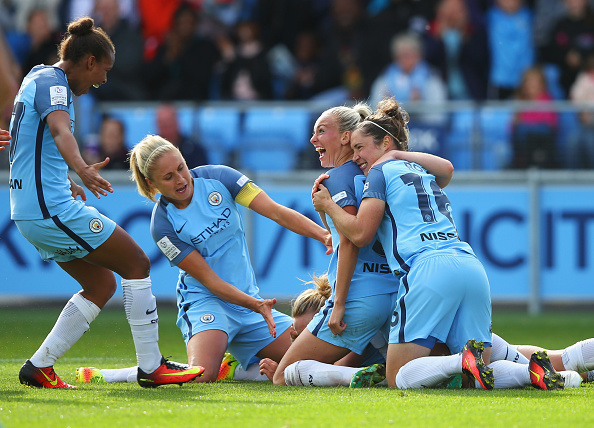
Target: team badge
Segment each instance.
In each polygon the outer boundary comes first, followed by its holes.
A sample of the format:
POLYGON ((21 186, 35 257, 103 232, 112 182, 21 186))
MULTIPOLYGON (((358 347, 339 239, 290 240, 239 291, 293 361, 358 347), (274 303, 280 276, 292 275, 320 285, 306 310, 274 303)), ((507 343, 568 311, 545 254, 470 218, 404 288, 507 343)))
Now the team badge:
POLYGON ((222 195, 218 192, 214 191, 216 192, 211 192, 208 197, 208 201, 211 205, 216 206, 220 205, 222 202, 222 195))
POLYGON ((211 323, 213 322, 215 318, 213 314, 207 313, 209 314, 203 314, 200 318, 200 320, 204 323, 211 323))
POLYGON ((95 218, 91 220, 89 226, 90 230, 94 233, 100 233, 103 229, 103 225, 102 221, 98 218, 95 218))

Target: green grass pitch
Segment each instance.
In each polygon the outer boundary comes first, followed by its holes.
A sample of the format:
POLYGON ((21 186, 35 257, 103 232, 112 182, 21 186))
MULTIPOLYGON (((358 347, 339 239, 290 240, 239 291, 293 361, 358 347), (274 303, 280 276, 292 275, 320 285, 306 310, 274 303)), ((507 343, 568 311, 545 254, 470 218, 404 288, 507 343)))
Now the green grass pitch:
MULTIPOLYGON (((380 387, 362 390, 351 390, 347 388, 301 388, 275 387, 269 382, 228 382, 209 384, 188 384, 181 386, 168 386, 147 390, 135 384, 86 384, 75 390, 45 390, 23 387, 18 380, 18 371, 24 360, 32 355, 51 328, 62 308, 0 308, 0 427, 21 427, 257 427, 387 427, 391 426, 418 427, 498 426, 505 427, 530 426, 594 426, 594 383, 562 391, 540 391, 529 387, 519 390, 413 390, 403 391, 380 387)), ((123 308, 105 309, 85 335, 55 366, 57 372, 66 382, 74 383, 74 371, 78 366, 125 367, 135 364, 133 345, 123 308)), ((567 346, 579 340, 593 336, 594 312, 547 312, 533 318, 521 312, 495 310, 493 317, 493 329, 511 343, 529 343, 553 349, 567 346)), ((177 361, 186 362, 184 343, 175 324, 175 309, 170 303, 159 306, 160 326, 160 346, 163 353, 177 361)))

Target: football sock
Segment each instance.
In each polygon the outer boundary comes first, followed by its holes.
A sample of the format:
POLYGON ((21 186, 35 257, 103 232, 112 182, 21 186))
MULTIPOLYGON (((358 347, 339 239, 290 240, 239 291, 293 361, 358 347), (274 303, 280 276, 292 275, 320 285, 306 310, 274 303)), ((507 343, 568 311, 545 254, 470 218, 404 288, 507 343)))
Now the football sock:
POLYGON ((53 366, 56 360, 63 356, 82 336, 89 328, 89 324, 93 321, 100 312, 100 308, 92 302, 77 293, 69 300, 61 312, 54 326, 40 347, 30 359, 33 365, 40 368, 53 366))
MULTIPOLYGON (((511 361, 503 360, 494 361, 487 366, 492 368, 495 380, 494 387, 495 389, 508 388, 520 388, 531 385, 529 369, 528 368, 528 364, 519 364, 511 361)), ((479 382, 475 380, 475 388, 480 389, 482 387, 479 382)))
POLYGON ((564 366, 566 370, 573 370, 582 373, 594 369, 594 339, 590 338, 579 342, 566 348, 563 352, 562 359, 564 366))
POLYGON ((462 372, 462 353, 446 356, 431 356, 418 358, 410 361, 400 368, 395 379, 397 388, 402 389, 432 387, 444 381, 453 375, 462 372))
POLYGON ((138 366, 119 369, 100 369, 101 374, 103 375, 106 382, 111 383, 122 382, 135 383, 137 382, 138 366))
POLYGON ((586 382, 594 382, 594 371, 588 371, 587 374, 586 382))
POLYGON ((525 357, 525 356, 518 352, 518 345, 512 345, 508 343, 502 338, 494 333, 492 333, 492 342, 491 361, 508 360, 516 363, 525 364, 529 364, 529 359, 525 357))
POLYGON ((160 365, 162 356, 158 344, 158 320, 156 298, 152 293, 150 277, 142 279, 135 279, 131 280, 122 278, 121 285, 122 285, 124 305, 127 319, 129 323, 131 330, 136 351, 137 361, 138 366, 146 373, 151 373, 157 369, 160 365))
POLYGON ((260 368, 258 363, 248 365, 247 370, 244 370, 242 366, 238 365, 235 370, 233 377, 234 380, 257 381, 267 381, 269 380, 267 376, 263 374, 260 374, 260 368))
POLYGON ((287 386, 315 386, 319 387, 332 386, 349 386, 353 375, 361 368, 339 366, 323 363, 313 360, 300 360, 286 367, 284 372, 285 382, 287 386))

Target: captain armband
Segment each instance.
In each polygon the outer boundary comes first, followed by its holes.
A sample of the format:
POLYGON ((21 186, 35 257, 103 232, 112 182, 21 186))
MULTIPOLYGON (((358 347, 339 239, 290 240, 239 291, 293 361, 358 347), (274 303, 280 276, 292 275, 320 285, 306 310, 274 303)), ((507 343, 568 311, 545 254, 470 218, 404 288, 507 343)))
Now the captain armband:
POLYGON ((257 195, 262 192, 262 189, 252 182, 248 182, 239 192, 235 198, 235 201, 242 206, 249 207, 250 204, 257 195))

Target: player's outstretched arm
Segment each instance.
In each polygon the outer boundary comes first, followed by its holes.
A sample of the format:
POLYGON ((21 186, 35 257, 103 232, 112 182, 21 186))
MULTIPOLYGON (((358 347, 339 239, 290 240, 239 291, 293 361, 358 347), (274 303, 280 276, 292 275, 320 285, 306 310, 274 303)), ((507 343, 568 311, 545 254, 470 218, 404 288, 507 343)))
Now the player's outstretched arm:
POLYGON ((279 204, 273 200, 262 190, 250 203, 249 208, 262 215, 274 221, 280 225, 298 234, 318 240, 325 245, 327 249, 326 254, 332 254, 332 247, 331 234, 324 228, 295 210, 279 204))
POLYGON ((81 179, 86 187, 98 198, 113 192, 111 185, 107 180, 100 176, 99 170, 109 162, 109 157, 102 162, 90 166, 86 164, 81 155, 76 141, 70 127, 70 115, 66 112, 61 110, 57 110, 52 112, 48 115, 46 120, 50 131, 60 153, 70 168, 72 168, 81 179))

